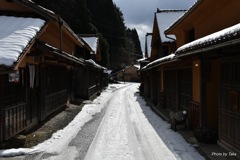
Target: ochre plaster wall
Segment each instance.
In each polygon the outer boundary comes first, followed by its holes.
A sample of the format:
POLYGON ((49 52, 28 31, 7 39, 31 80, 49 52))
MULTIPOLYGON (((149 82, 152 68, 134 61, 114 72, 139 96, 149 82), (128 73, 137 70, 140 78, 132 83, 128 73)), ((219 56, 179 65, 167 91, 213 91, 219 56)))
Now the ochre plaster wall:
POLYGON ((177 48, 189 42, 186 41, 187 31, 188 31, 193 28, 195 29, 195 39, 199 39, 200 38, 221 30, 232 26, 240 22, 240 11, 239 7, 240 5, 240 1, 238 0, 220 0, 222 1, 214 0, 205 0, 193 11, 175 27, 167 33, 170 34, 175 34, 177 38, 177 48))

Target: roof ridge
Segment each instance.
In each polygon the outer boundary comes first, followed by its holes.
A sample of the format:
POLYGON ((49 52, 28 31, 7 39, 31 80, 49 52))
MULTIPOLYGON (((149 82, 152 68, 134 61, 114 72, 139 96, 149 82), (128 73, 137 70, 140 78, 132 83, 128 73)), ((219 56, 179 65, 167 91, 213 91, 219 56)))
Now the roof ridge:
POLYGON ((157 8, 157 13, 168 12, 183 12, 184 10, 184 12, 188 10, 186 9, 161 9, 157 8))

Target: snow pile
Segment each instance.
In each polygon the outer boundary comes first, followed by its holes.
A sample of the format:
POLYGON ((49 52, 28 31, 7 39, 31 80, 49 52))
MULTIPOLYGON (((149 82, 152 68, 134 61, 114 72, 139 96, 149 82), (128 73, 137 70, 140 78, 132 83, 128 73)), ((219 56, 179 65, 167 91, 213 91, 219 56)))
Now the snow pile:
MULTIPOLYGON (((162 145, 166 145, 171 152, 172 153, 174 154, 174 159, 183 160, 193 160, 191 159, 198 160, 203 160, 204 158, 196 151, 194 147, 187 143, 185 139, 178 133, 170 129, 170 124, 160 118, 159 117, 159 116, 153 113, 150 107, 146 107, 146 105, 141 105, 141 110, 140 108, 139 112, 145 113, 141 116, 146 118, 145 119, 146 123, 152 124, 149 126, 152 126, 155 131, 157 136, 161 138, 162 142, 162 145)), ((147 136, 152 137, 151 133, 147 136)), ((143 99, 142 102, 144 103, 143 99)), ((157 144, 155 145, 160 145, 158 144, 157 144)))
MULTIPOLYGON (((18 156, 21 155, 32 154, 40 152, 52 153, 53 154, 58 154, 60 153, 67 148, 68 144, 77 134, 81 129, 82 126, 90 120, 91 120, 93 115, 101 111, 101 110, 104 106, 104 105, 108 100, 112 92, 111 86, 109 86, 103 93, 90 104, 85 105, 80 113, 76 116, 72 122, 67 125, 64 129, 60 130, 53 134, 51 138, 47 140, 32 148, 20 148, 16 149, 0 150, 0 157, 18 156)), ((120 85, 116 88, 117 87, 113 87, 117 89, 117 88, 122 87, 122 85, 120 85)))
POLYGON ((139 119, 137 126, 142 126, 138 128, 145 131, 146 140, 149 144, 145 147, 147 147, 146 149, 153 151, 152 150, 159 154, 155 159, 171 159, 167 157, 170 156, 169 150, 174 156, 172 159, 185 160, 201 160, 205 159, 195 150, 195 148, 188 143, 186 141, 180 134, 170 129, 170 124, 167 122, 161 119, 158 115, 154 113, 150 107, 146 105, 146 101, 137 93, 138 94, 135 93, 139 91, 137 87, 132 87, 127 96, 131 99, 130 103, 131 109, 131 113, 136 113, 137 116, 132 115, 132 117, 137 124, 137 119, 139 119), (162 147, 164 146, 168 148, 166 148, 162 147), (159 147, 162 149, 157 149, 159 147), (158 158, 161 157, 163 158, 158 158))
POLYGON ((20 55, 27 46, 28 44, 36 35, 44 25, 45 21, 37 18, 28 18, 16 17, 4 16, 0 16, 0 23, 1 21, 0 30, 0 65, 12 66, 14 62, 16 62, 18 59, 20 55))
POLYGON ((184 52, 185 51, 190 50, 196 47, 201 46, 209 45, 214 44, 218 42, 228 40, 228 39, 236 36, 239 35, 240 31, 240 23, 238 24, 233 26, 222 30, 209 35, 201 38, 189 43, 182 46, 177 49, 176 53, 184 52))
POLYGON ((93 115, 101 111, 107 101, 108 101, 111 94, 112 89, 109 86, 107 90, 106 90, 90 104, 85 104, 80 113, 76 116, 72 122, 67 125, 64 129, 60 130, 52 135, 52 138, 40 144, 33 148, 34 150, 47 152, 48 153, 60 153, 67 148, 68 143, 74 138, 81 129, 82 126, 86 123, 92 119, 93 115))
POLYGON ((69 142, 74 138, 81 129, 82 126, 91 119, 93 115, 101 111, 102 107, 107 107, 105 115, 99 127, 96 135, 91 145, 85 158, 87 160, 113 160, 111 159, 120 160, 129 160, 162 159, 183 160, 187 159, 202 160, 204 159, 192 146, 185 141, 181 135, 170 129, 170 124, 163 120, 158 116, 147 106, 145 101, 139 96, 138 91, 139 83, 127 83, 125 84, 115 84, 111 85, 96 99, 90 104, 85 105, 82 110, 69 125, 55 133, 50 139, 30 149, 26 149, 20 148, 21 149, 1 150, 0 152, 0 156, 11 156, 25 154, 31 154, 39 152, 54 154, 54 156, 49 159, 74 159, 77 154, 75 146, 68 146, 69 142), (60 154, 63 152, 68 152, 71 154, 60 154))
POLYGON ((146 66, 141 69, 144 70, 150 67, 154 67, 152 66, 157 65, 161 63, 162 62, 169 61, 167 60, 172 60, 175 56, 175 54, 170 54, 170 55, 163 57, 151 62, 152 63, 147 64, 146 66))

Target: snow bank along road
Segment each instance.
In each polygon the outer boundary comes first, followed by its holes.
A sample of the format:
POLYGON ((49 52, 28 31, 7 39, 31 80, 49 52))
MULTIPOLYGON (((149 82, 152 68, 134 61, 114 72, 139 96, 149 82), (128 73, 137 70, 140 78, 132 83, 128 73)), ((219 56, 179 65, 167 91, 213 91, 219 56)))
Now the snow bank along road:
POLYGON ((83 109, 68 126, 54 134, 52 138, 30 149, 22 149, 4 150, 0 151, 0 155, 4 156, 8 155, 29 154, 41 152, 42 153, 47 153, 51 155, 48 159, 69 159, 79 159, 77 147, 68 144, 80 135, 79 133, 83 125, 87 125, 87 122, 91 120, 95 114, 106 110, 105 114, 97 130, 97 132, 84 159, 87 160, 163 160, 173 160, 177 159, 186 160, 200 160, 204 159, 195 149, 182 138, 182 136, 170 129, 170 124, 164 121, 154 113, 151 110, 137 92, 139 84, 135 83, 128 83, 126 84, 118 84, 110 85, 98 98, 94 100, 92 104, 85 105, 83 109))
POLYGON ((115 92, 107 103, 108 108, 99 128, 97 133, 85 158, 85 160, 110 160, 114 159, 121 160, 161 160, 184 159, 184 160, 203 159, 193 148, 189 146, 181 136, 169 129, 170 125, 163 121, 157 116, 146 106, 144 101, 141 99, 137 93, 138 84, 128 84, 115 92), (157 128, 154 128, 148 120, 151 120, 157 128), (156 129, 160 129, 157 133, 156 129))

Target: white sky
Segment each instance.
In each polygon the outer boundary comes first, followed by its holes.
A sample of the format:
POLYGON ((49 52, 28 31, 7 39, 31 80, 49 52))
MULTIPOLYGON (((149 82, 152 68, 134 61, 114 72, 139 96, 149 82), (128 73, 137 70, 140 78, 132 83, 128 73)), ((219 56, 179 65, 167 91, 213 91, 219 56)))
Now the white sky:
POLYGON ((197 1, 195 0, 113 0, 113 1, 120 9, 123 13, 125 21, 126 26, 129 28, 136 28, 141 42, 142 50, 144 51, 145 36, 147 32, 152 32, 152 28, 154 16, 154 14, 157 10, 157 8, 162 9, 188 9, 197 1))
POLYGON ((130 160, 159 159, 171 159, 175 160, 188 159, 203 160, 204 158, 196 151, 194 147, 187 143, 180 134, 170 129, 170 124, 163 120, 155 114, 142 98, 137 94, 139 85, 138 83, 127 83, 125 84, 115 84, 111 85, 98 97, 90 104, 86 104, 80 112, 69 125, 53 134, 51 138, 43 142, 32 148, 24 148, 4 150, 0 150, 0 156, 13 156, 36 153, 39 152, 54 154, 53 156, 48 158, 49 160, 56 159, 66 159, 70 160, 75 158, 78 153, 74 146, 68 146, 69 142, 74 138, 81 129, 84 124, 92 119, 93 115, 101 111, 104 106, 108 107, 95 137, 91 145, 85 158, 87 160, 113 160, 113 156, 115 160, 130 160))

